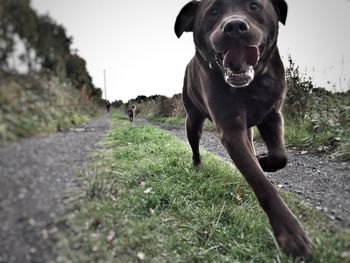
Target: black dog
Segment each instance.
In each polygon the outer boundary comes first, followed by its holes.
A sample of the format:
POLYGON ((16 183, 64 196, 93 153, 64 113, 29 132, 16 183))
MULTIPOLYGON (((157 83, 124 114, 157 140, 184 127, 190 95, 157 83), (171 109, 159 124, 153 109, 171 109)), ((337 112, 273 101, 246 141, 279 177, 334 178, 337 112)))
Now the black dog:
POLYGON ((283 134, 283 120, 281 109, 286 91, 284 68, 276 45, 278 32, 278 22, 285 24, 287 13, 287 5, 284 0, 204 0, 199 2, 193 1, 184 6, 177 18, 175 25, 175 33, 179 38, 183 32, 193 32, 196 49, 195 55, 187 66, 184 82, 183 99, 187 114, 186 128, 187 136, 193 152, 193 163, 195 167, 199 167, 201 162, 199 151, 199 144, 204 120, 207 118, 214 122, 223 143, 230 156, 253 190, 258 200, 268 217, 278 244, 286 254, 308 261, 311 254, 311 243, 299 222, 283 201, 275 188, 266 177, 262 171, 275 171, 284 167, 287 162, 283 134), (257 157, 252 142, 251 126, 257 126, 267 146, 268 153, 257 157))
POLYGON ((127 112, 129 119, 130 122, 133 122, 134 120, 135 115, 136 111, 136 106, 134 105, 129 109, 128 108, 127 112))
POLYGON ((108 112, 110 112, 110 108, 111 104, 107 99, 105 103, 107 111, 108 112))

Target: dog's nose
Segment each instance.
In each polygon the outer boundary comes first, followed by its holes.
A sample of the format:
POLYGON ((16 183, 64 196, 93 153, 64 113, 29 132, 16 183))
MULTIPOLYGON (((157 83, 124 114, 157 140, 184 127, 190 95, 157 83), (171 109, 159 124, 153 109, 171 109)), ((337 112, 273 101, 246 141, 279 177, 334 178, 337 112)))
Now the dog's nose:
POLYGON ((231 37, 237 36, 241 35, 245 33, 249 30, 249 25, 244 20, 240 19, 231 19, 225 23, 222 29, 223 32, 227 34, 231 37))

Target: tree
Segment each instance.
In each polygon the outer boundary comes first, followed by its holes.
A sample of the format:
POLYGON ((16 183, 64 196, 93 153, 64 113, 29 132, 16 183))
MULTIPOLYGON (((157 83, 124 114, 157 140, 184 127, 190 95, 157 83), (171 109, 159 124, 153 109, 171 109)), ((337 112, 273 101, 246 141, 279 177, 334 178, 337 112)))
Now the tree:
POLYGON ((0 65, 2 69, 7 67, 8 58, 14 53, 15 38, 16 36, 24 42, 25 49, 25 53, 21 55, 23 62, 27 64, 30 72, 35 61, 35 56, 32 55, 35 49, 36 42, 38 37, 37 27, 38 23, 38 18, 36 13, 30 6, 28 0, 0 0, 0 37, 1 41, 0 54, 0 65))
POLYGON ((81 89, 84 85, 90 88, 91 89, 93 88, 92 79, 88 72, 86 68, 86 61, 76 54, 69 56, 66 63, 66 70, 67 76, 71 81, 76 88, 81 89))
POLYGON ((72 38, 67 35, 64 27, 58 24, 47 15, 40 16, 31 8, 29 0, 0 0, 0 71, 10 71, 8 60, 15 54, 15 46, 19 41, 24 44, 25 50, 24 54, 16 54, 17 57, 27 64, 30 74, 34 64, 40 63, 41 67, 41 73, 48 73, 58 77, 62 80, 69 80, 75 88, 79 89, 84 96, 101 98, 103 92, 99 89, 93 86, 92 79, 87 70, 85 60, 76 54, 72 54, 71 48, 72 38))
POLYGON ((43 68, 63 79, 66 75, 66 63, 68 59, 71 54, 70 50, 70 46, 72 42, 72 38, 67 37, 65 30, 62 25, 58 25, 48 16, 41 16, 38 21, 38 34, 37 51, 38 55, 42 58, 42 64, 43 68))

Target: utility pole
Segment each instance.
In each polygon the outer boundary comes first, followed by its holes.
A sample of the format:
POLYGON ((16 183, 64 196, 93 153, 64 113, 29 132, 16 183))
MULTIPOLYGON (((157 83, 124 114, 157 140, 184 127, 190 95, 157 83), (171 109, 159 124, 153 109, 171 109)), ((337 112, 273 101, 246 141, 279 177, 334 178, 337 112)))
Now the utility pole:
POLYGON ((106 84, 106 71, 104 68, 103 72, 104 76, 104 86, 105 100, 107 100, 106 84))

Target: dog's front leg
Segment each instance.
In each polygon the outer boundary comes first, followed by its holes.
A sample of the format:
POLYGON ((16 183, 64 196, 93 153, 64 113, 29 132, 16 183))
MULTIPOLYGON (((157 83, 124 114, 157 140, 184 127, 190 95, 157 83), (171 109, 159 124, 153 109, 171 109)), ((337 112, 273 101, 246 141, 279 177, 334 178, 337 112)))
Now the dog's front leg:
POLYGON ((267 172, 274 172, 278 170, 283 168, 287 163, 287 159, 284 142, 283 127, 283 118, 281 113, 277 109, 266 116, 263 122, 258 127, 260 133, 262 138, 266 144, 268 150, 268 154, 264 154, 257 157, 263 170, 267 172))
POLYGON ((286 254, 298 258, 306 260, 311 256, 311 243, 299 222, 280 197, 276 189, 270 182, 264 174, 255 155, 248 137, 247 129, 244 123, 234 123, 228 124, 227 122, 222 126, 218 125, 218 129, 220 133, 222 142, 235 164, 250 185, 263 209, 267 214, 275 236, 279 245, 286 254))

